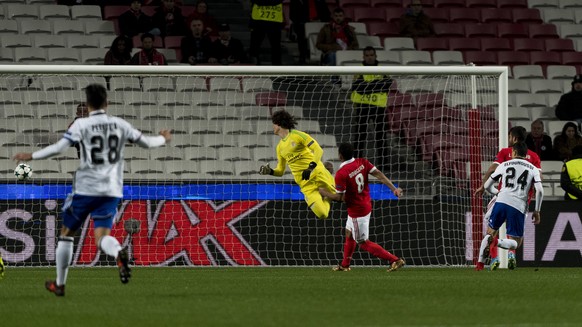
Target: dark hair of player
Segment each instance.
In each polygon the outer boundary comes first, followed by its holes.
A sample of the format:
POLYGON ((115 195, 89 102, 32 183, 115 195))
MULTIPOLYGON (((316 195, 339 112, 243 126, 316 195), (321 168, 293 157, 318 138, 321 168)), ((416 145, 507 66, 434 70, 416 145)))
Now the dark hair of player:
POLYGON ((509 131, 509 135, 514 137, 515 139, 516 137, 516 142, 524 142, 527 135, 527 131, 524 127, 520 126, 513 126, 509 131))
POLYGON ((516 142, 512 147, 512 148, 515 152, 515 153, 518 157, 522 157, 525 158, 527 154, 528 150, 527 146, 525 142, 516 142))
POLYGON ((107 102, 107 92, 104 86, 97 84, 91 84, 86 87, 85 91, 87 100, 87 104, 94 109, 101 109, 105 107, 107 102))
POLYGON ((341 143, 338 150, 342 157, 344 161, 349 160, 353 158, 354 148, 352 144, 348 143, 341 143))
POLYGON ((272 116, 272 120, 273 124, 279 125, 283 128, 288 129, 294 129, 297 123, 294 117, 288 112, 284 110, 280 110, 275 112, 274 112, 272 116))

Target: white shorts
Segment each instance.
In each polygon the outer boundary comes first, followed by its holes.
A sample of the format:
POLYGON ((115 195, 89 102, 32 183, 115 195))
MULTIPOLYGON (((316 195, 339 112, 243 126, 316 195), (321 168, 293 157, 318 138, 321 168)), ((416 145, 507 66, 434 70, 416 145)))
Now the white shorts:
POLYGON ((494 196, 487 205, 486 210, 486 212, 484 216, 484 220, 485 224, 488 224, 489 220, 490 217, 493 210, 494 205, 497 199, 497 196, 494 196))
POLYGON ((369 224, 371 213, 363 217, 353 218, 349 216, 348 217, 345 228, 351 232, 353 238, 357 243, 361 243, 369 239, 369 224))

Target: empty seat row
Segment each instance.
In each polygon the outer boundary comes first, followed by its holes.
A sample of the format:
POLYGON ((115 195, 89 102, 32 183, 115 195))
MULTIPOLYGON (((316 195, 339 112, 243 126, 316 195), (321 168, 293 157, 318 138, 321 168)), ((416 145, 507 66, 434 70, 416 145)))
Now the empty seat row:
MULTIPOLYGON (((442 50, 452 50, 465 51, 470 50, 493 51, 552 51, 556 52, 575 51, 573 41, 568 39, 543 39, 521 38, 510 39, 506 38, 477 38, 453 39, 449 40, 442 38, 418 38, 416 41, 416 49, 429 51, 442 50)), ((385 43, 385 48, 392 46, 385 43)), ((385 39, 386 42, 391 39, 385 39)))
POLYGON ((65 34, 94 35, 110 35, 115 34, 114 24, 110 21, 90 20, 86 20, 56 20, 52 21, 44 20, 26 20, 19 22, 12 20, 0 20, 0 34, 52 34, 56 35, 65 34))
MULTIPOLYGON (((425 8, 487 8, 504 8, 508 9, 517 8, 567 8, 571 9, 578 8, 582 8, 582 4, 577 0, 422 0, 421 2, 425 8)), ((363 7, 386 8, 397 8, 408 7, 411 2, 410 0, 400 1, 402 0, 343 0, 340 5, 343 8, 356 8, 363 7)))
POLYGON ((51 4, 42 4, 38 5, 34 4, 23 4, 9 3, 4 5, 2 18, 7 19, 34 19, 43 20, 62 19, 85 20, 89 19, 98 20, 102 20, 101 9, 99 6, 93 5, 71 6, 51 4))
MULTIPOLYGON (((108 5, 103 8, 103 18, 106 20, 117 20, 119 16, 128 11, 128 6, 108 5)), ((195 10, 195 6, 187 6, 181 5, 180 8, 183 16, 187 17, 192 14, 195 10)), ((155 10, 159 7, 155 6, 142 6, 141 9, 146 15, 151 16, 155 15, 155 10)))
POLYGON ((39 34, 35 35, 11 34, 0 35, 0 45, 4 48, 29 47, 48 48, 99 48, 104 49, 110 47, 113 41, 116 36, 112 35, 81 35, 75 34, 57 35, 39 34))

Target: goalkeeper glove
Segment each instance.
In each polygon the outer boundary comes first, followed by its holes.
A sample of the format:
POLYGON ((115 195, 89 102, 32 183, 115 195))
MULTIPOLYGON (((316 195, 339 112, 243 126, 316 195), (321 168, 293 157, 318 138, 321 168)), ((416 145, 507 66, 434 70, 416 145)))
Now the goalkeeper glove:
POLYGON ((315 162, 311 162, 308 167, 308 168, 303 171, 302 174, 302 179, 305 180, 309 180, 311 174, 314 169, 317 165, 317 163, 315 162))
POLYGON ((260 166, 259 173, 261 175, 273 175, 273 171, 274 172, 272 168, 271 169, 268 163, 265 165, 260 166))

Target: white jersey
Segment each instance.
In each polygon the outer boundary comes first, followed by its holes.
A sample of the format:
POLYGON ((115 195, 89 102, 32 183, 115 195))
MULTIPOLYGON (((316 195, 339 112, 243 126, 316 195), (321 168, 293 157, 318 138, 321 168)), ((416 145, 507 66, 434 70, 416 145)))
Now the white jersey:
POLYGON ((135 143, 142 137, 142 133, 136 129, 132 125, 120 118, 107 115, 104 110, 98 110, 90 113, 89 117, 76 119, 63 137, 74 144, 80 144, 80 166, 76 172, 73 192, 76 194, 94 196, 122 197, 124 158, 124 149, 126 142, 135 143))
POLYGON ((503 203, 513 207, 525 214, 527 209, 528 195, 530 189, 534 183, 541 183, 540 170, 524 159, 513 159, 500 164, 493 173, 490 178, 497 182, 501 180, 502 184, 501 188, 498 193, 496 203, 503 203))

